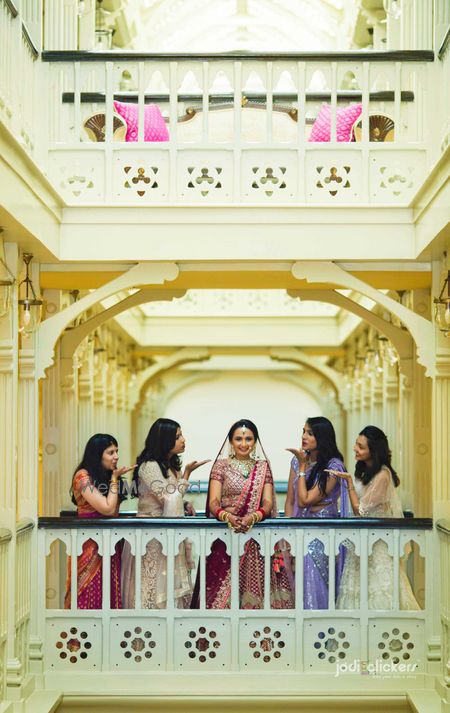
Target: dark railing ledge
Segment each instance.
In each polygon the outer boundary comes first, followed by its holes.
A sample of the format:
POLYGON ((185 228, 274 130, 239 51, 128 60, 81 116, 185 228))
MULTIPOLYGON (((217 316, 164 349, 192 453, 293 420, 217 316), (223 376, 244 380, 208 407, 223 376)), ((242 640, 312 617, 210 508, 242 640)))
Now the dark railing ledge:
POLYGON ((12 0, 5 0, 5 4, 11 14, 12 17, 15 18, 18 16, 19 12, 15 2, 12 0))
POLYGON ((25 23, 22 21, 22 35, 25 41, 28 45, 33 56, 35 61, 39 56, 39 52, 31 36, 25 23))
MULTIPOLYGON (((132 526, 141 528, 156 527, 168 527, 180 529, 190 529, 200 527, 204 529, 213 527, 222 529, 227 527, 224 523, 220 523, 213 518, 199 517, 169 518, 144 518, 132 516, 125 516, 110 518, 83 518, 75 516, 68 516, 64 517, 40 517, 37 525, 41 529, 58 529, 73 528, 80 529, 104 527, 113 528, 124 528, 132 526)), ((280 518, 268 519, 261 523, 257 527, 278 529, 283 528, 294 528, 307 529, 311 528, 362 529, 402 529, 409 530, 413 529, 428 530, 433 529, 433 520, 429 518, 355 518, 280 518)))
POLYGON ((22 533, 28 530, 32 530, 35 526, 35 522, 30 518, 24 518, 17 524, 16 529, 16 533, 22 533))
POLYGON ((450 519, 442 519, 437 521, 436 526, 437 530, 447 536, 450 537, 450 519))
MULTIPOLYGON (((105 92, 80 92, 80 103, 105 103, 106 97, 105 92)), ((338 90, 336 94, 337 101, 361 101, 363 97, 361 90, 338 90)), ((391 102, 395 101, 395 91, 386 90, 386 91, 369 92, 369 101, 391 102)), ((332 96, 330 91, 316 92, 305 91, 305 100, 309 102, 330 101, 332 96)), ((137 103, 140 96, 134 91, 128 92, 114 92, 114 99, 118 101, 137 103)), ((232 107, 234 100, 234 94, 208 94, 210 104, 221 103, 229 103, 232 107)), ((169 103, 171 95, 167 94, 144 94, 144 103, 169 103)), ((298 100, 298 95, 294 93, 282 92, 277 92, 272 95, 273 102, 294 102, 298 100)), ((252 102, 267 102, 267 95, 263 93, 242 92, 242 96, 252 102)), ((177 94, 178 101, 200 103, 202 102, 202 94, 177 94)), ((400 102, 414 102, 414 91, 400 91, 400 102)), ((75 100, 75 92, 62 92, 62 104, 73 104, 75 100)))
POLYGON ((85 51, 57 50, 55 51, 44 51, 41 56, 43 61, 49 62, 126 61, 188 61, 192 60, 211 61, 223 60, 228 61, 239 60, 244 61, 302 61, 309 62, 342 61, 403 62, 434 62, 434 50, 415 50, 373 51, 359 50, 324 52, 302 52, 296 53, 286 52, 272 53, 235 51, 223 53, 153 53, 122 51, 85 51))
POLYGON ((0 544, 11 541, 12 539, 12 531, 6 528, 0 527, 0 544))

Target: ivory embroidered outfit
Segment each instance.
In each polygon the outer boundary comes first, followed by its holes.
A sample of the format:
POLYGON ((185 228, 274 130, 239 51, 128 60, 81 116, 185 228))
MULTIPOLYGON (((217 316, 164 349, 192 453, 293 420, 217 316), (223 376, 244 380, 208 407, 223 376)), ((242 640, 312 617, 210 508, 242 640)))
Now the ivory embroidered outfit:
MULTIPOLYGON (((365 485, 357 478, 354 483, 359 502, 359 511, 361 516, 387 518, 404 518, 400 500, 390 470, 384 465, 381 470, 365 485)), ((394 585, 393 578, 393 559, 388 550, 387 544, 381 538, 373 546, 372 551, 368 558, 368 609, 387 610, 392 609, 394 585)), ((337 600, 336 607, 340 609, 355 609, 360 607, 360 562, 352 542, 346 542, 346 557, 337 600)), ((400 609, 407 610, 416 610, 420 608, 415 598, 409 581, 404 568, 404 562, 400 561, 399 573, 400 585, 399 597, 400 609)))
MULTIPOLYGON (((157 461, 145 461, 138 470, 139 488, 138 517, 157 518, 169 517, 171 518, 184 517, 184 508, 183 497, 188 487, 188 481, 182 478, 180 473, 174 474, 170 469, 165 478, 157 461)), ((160 542, 153 538, 147 544, 145 553, 142 558, 141 571, 141 607, 151 609, 164 609, 167 605, 167 557, 163 554, 160 542)), ((175 557, 174 568, 174 586, 175 606, 179 608, 189 608, 192 594, 191 575, 191 544, 186 539, 180 546, 179 554, 175 557)), ((135 583, 134 560, 129 557, 128 548, 122 572, 122 588, 125 608, 135 608, 135 583)))

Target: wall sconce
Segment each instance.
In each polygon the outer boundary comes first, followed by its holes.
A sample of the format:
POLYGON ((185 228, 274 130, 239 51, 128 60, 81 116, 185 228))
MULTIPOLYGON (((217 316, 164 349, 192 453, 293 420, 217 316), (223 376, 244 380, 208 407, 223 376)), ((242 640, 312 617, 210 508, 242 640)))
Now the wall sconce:
POLYGON ((19 284, 19 295, 18 304, 23 308, 19 314, 19 332, 23 334, 31 334, 41 321, 41 309, 43 304, 43 300, 37 298, 35 290, 31 279, 29 275, 29 271, 30 265, 33 255, 29 253, 24 253, 23 258, 26 268, 26 276, 19 284))
POLYGON ((450 270, 449 270, 438 298, 434 298, 435 310, 435 321, 440 331, 444 333, 445 336, 450 337, 450 270), (447 288, 447 295, 443 295, 447 288))
POLYGON ((0 280, 0 318, 1 318, 8 314, 11 302, 12 288, 15 282, 14 276, 2 256, 0 256, 0 263, 4 269, 4 273, 0 280))

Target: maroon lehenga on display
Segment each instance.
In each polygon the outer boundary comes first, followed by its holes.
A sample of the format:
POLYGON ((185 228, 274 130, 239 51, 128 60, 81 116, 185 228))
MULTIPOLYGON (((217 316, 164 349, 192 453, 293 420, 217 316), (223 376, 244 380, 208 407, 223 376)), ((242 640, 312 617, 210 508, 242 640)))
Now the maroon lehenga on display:
MULTIPOLYGON (((266 460, 257 460, 247 479, 234 464, 234 458, 221 458, 216 461, 211 472, 210 480, 216 480, 222 483, 222 494, 220 506, 241 517, 256 511, 261 506, 264 486, 270 484, 274 492, 272 475, 269 464, 266 460)), ((226 609, 230 607, 231 597, 231 559, 224 542, 218 539, 212 545, 211 552, 206 559, 206 607, 210 609, 226 609)), ((264 560, 257 543, 253 538, 245 544, 244 550, 239 562, 239 601, 241 609, 259 609, 264 607, 264 560)), ((289 546, 282 540, 277 546, 277 556, 271 558, 271 591, 270 598, 272 608, 294 608, 292 590, 280 553, 289 546)), ((272 515, 275 515, 275 493, 273 492, 273 506, 272 515)), ((194 607, 198 607, 198 591, 196 592, 194 607)))

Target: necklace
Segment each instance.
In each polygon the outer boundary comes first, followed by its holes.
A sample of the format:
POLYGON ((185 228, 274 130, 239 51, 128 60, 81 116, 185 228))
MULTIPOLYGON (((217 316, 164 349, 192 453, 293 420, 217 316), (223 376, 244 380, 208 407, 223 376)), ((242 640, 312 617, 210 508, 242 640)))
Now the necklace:
POLYGON ((240 460, 235 457, 230 458, 233 466, 245 479, 248 478, 254 466, 255 463, 256 462, 250 459, 244 460, 240 460))

